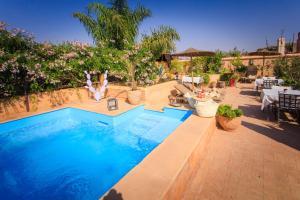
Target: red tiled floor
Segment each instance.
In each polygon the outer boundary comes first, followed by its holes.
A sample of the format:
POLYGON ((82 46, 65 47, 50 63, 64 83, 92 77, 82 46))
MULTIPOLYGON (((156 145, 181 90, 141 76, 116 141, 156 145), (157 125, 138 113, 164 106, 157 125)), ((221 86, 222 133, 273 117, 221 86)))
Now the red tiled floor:
POLYGON ((185 194, 184 199, 188 200, 197 199, 205 200, 208 199, 252 199, 300 199, 300 127, 292 124, 284 123, 279 126, 276 123, 272 114, 266 111, 264 112, 260 111, 260 105, 259 98, 250 85, 244 85, 239 88, 227 88, 225 102, 242 109, 245 114, 242 119, 242 126, 233 132, 226 132, 220 129, 216 130, 206 148, 203 161, 198 167, 197 173, 191 181, 188 189, 185 194))

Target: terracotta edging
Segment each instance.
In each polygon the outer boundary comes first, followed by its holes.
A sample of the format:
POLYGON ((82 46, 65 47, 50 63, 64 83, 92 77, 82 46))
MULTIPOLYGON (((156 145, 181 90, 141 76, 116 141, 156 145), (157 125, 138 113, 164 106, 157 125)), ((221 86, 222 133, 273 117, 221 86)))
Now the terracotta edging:
POLYGON ((195 172, 197 164, 199 163, 201 159, 198 155, 202 155, 208 141, 215 128, 215 118, 202 118, 192 115, 171 134, 157 147, 126 175, 105 194, 100 198, 104 200, 112 198, 116 195, 122 197, 119 199, 130 200, 134 200, 173 199, 180 199, 184 194, 188 182, 195 172))
POLYGON ((190 181, 193 178, 197 171, 198 167, 200 164, 204 154, 205 154, 205 150, 210 140, 211 136, 214 131, 216 127, 216 122, 217 121, 213 120, 209 127, 199 140, 199 142, 195 149, 190 156, 180 172, 179 173, 170 187, 167 191, 163 198, 165 200, 178 200, 182 199, 190 181))

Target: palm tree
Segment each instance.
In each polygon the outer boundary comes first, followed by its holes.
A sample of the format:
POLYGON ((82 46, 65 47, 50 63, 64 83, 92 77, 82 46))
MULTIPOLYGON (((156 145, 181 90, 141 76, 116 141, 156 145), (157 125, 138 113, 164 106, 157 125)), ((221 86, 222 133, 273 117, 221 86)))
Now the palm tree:
POLYGON ((180 37, 178 33, 174 28, 167 26, 161 26, 157 29, 152 30, 151 35, 143 35, 142 44, 150 50, 156 59, 160 58, 162 54, 166 53, 170 53, 173 51, 175 51, 176 47, 175 41, 176 41, 180 40, 180 37))
POLYGON ((142 6, 138 6, 136 9, 132 10, 129 8, 127 0, 110 0, 111 7, 108 7, 100 3, 90 3, 87 8, 87 13, 83 13, 77 12, 72 15, 79 20, 84 26, 87 31, 92 37, 94 41, 97 45, 101 44, 105 44, 109 47, 117 48, 118 49, 123 50, 127 43, 133 44, 138 34, 139 26, 143 20, 151 15, 150 10, 142 6))

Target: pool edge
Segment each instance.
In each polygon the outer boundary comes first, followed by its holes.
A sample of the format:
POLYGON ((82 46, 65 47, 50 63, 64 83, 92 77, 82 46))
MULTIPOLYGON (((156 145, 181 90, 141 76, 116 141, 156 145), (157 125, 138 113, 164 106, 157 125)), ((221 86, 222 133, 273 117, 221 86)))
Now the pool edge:
POLYGON ((136 166, 131 170, 111 188, 108 192, 103 195, 100 199, 109 199, 112 191, 122 196, 123 199, 138 200, 142 197, 146 200, 159 199, 180 199, 184 194, 186 188, 186 184, 195 173, 196 166, 198 165, 205 151, 206 144, 209 142, 210 138, 216 127, 216 123, 215 118, 202 118, 192 115, 187 119, 157 147, 149 154, 145 157, 143 161, 136 166))

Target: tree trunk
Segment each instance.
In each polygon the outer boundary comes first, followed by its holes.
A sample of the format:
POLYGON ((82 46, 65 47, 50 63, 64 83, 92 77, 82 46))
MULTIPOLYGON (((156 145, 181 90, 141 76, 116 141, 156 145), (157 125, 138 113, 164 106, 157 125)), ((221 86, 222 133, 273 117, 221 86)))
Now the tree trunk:
POLYGON ((132 80, 131 84, 132 90, 137 90, 137 82, 134 80, 132 80))
POLYGON ((27 91, 28 87, 28 85, 26 82, 24 85, 24 89, 25 101, 26 111, 29 112, 30 111, 30 107, 29 102, 30 104, 29 100, 29 96, 27 91))

